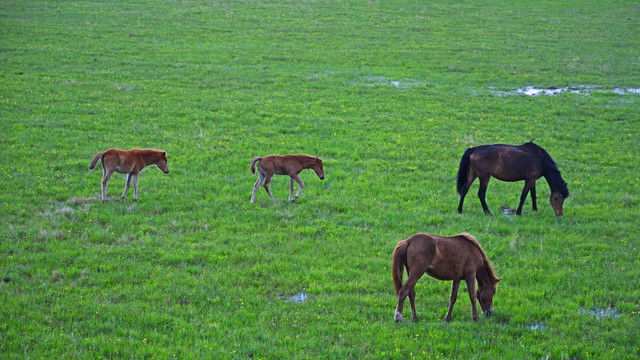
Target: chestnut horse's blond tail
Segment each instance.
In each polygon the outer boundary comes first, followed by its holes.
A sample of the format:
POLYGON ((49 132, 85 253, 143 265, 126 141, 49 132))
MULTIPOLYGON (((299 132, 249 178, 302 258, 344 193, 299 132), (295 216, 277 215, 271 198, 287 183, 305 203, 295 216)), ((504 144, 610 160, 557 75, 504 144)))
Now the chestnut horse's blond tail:
POLYGON ((258 157, 254 157, 251 161, 251 170, 252 174, 255 174, 255 163, 262 159, 263 158, 256 156, 258 157))
POLYGON ((103 152, 98 152, 93 158, 91 162, 88 167, 89 170, 93 170, 98 161, 103 157, 105 153, 103 152))
POLYGON ((395 248, 393 252, 392 267, 392 272, 396 295, 398 295, 399 291, 403 284, 403 272, 406 265, 407 259, 407 251, 408 241, 404 240, 398 243, 395 248))

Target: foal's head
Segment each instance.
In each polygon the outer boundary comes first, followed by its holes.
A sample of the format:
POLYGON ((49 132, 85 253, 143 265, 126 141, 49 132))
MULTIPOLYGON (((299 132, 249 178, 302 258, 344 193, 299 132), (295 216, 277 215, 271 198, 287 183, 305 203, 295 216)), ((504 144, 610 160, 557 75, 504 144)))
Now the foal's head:
POLYGON ((316 162, 313 166, 312 168, 318 177, 322 180, 324 180, 325 176, 324 177, 323 164, 322 159, 316 156, 316 162))
POLYGON ((550 202, 552 206, 556 216, 563 216, 563 202, 569 195, 566 182, 564 182, 563 185, 559 186, 552 191, 550 198, 550 202))
POLYGON ((476 297, 480 304, 484 316, 491 316, 493 313, 493 298, 497 290, 497 283, 502 279, 498 279, 494 281, 489 281, 489 283, 479 287, 476 293, 476 297))
POLYGON ((156 164, 156 165, 159 169, 165 173, 169 173, 169 170, 167 161, 167 155, 166 151, 162 151, 160 159, 156 164))

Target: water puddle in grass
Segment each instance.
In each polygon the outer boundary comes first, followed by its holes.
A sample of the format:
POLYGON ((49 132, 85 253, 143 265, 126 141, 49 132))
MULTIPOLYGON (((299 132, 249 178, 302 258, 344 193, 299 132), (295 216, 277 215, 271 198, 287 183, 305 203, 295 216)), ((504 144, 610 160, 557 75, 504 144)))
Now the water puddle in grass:
POLYGON ((308 294, 304 292, 300 292, 291 296, 280 296, 279 299, 284 299, 286 302, 301 303, 305 302, 308 297, 308 294))
POLYGON ((597 318, 599 320, 606 318, 618 318, 620 315, 620 313, 615 306, 610 306, 605 308, 601 308, 595 307, 590 310, 583 309, 586 313, 592 316, 597 318))
POLYGON ((392 80, 384 76, 361 76, 362 82, 355 82, 354 84, 362 85, 370 87, 381 86, 385 86, 394 87, 400 89, 405 89, 415 87, 420 85, 424 83, 423 81, 408 79, 396 80, 392 80))
POLYGON ((543 331, 547 329, 548 327, 547 325, 542 322, 535 322, 537 323, 533 323, 529 326, 531 330, 538 331, 543 331))
POLYGON ((512 208, 503 205, 501 208, 502 214, 504 216, 510 221, 513 221, 514 219, 513 215, 515 212, 516 211, 512 208))
POLYGON ((510 90, 503 91, 493 90, 493 87, 489 87, 493 93, 499 96, 517 95, 536 96, 544 95, 551 96, 566 92, 574 94, 589 95, 593 93, 613 93, 619 95, 626 95, 630 94, 635 95, 640 95, 640 88, 625 88, 603 89, 599 86, 591 85, 572 85, 574 86, 562 87, 539 88, 532 86, 528 86, 519 89, 508 91, 510 90))

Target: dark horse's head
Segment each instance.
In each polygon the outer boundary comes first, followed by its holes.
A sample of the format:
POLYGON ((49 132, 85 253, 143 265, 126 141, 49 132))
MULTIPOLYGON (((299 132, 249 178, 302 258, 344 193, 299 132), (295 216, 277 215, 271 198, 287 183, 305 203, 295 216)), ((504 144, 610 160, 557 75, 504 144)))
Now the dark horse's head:
POLYGON ((564 201, 569 195, 567 184, 563 179, 555 163, 546 151, 540 147, 538 147, 543 157, 543 175, 546 179, 549 185, 551 191, 550 202, 557 217, 563 215, 563 205, 564 201))
POLYGON ((563 204, 565 199, 569 196, 569 192, 567 187, 567 183, 563 181, 551 190, 552 192, 550 198, 550 202, 552 206, 556 216, 563 216, 563 204))
POLYGON ((476 298, 477 298, 484 316, 491 316, 493 313, 493 298, 497 290, 497 284, 501 279, 497 279, 491 280, 486 284, 482 285, 478 284, 479 287, 476 293, 476 298))

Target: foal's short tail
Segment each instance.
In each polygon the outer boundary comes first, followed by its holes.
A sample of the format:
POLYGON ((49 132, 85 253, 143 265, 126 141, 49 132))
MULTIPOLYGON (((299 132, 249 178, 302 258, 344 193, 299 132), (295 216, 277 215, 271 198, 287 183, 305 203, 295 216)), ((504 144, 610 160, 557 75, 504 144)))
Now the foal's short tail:
POLYGON ((251 161, 251 170, 252 174, 255 174, 255 163, 262 159, 263 158, 256 156, 258 157, 254 157, 251 161))
POLYGON ((98 161, 103 157, 105 153, 103 152, 98 152, 93 158, 91 162, 88 167, 89 170, 93 170, 98 161))
POLYGON ((396 295, 398 294, 403 284, 403 272, 406 265, 407 259, 407 251, 408 241, 404 240, 398 243, 395 248, 393 252, 392 267, 392 272, 396 295))
POLYGON ((470 156, 473 152, 474 148, 468 148, 464 153, 460 162, 457 177, 457 190, 459 195, 466 184, 468 177, 470 161, 470 156))

